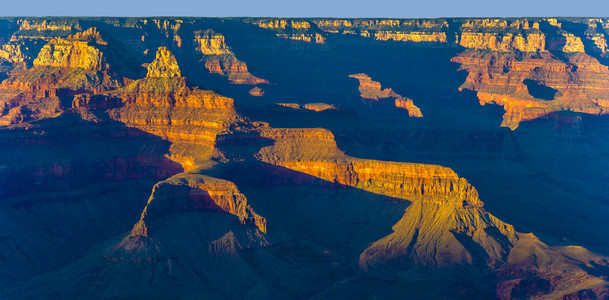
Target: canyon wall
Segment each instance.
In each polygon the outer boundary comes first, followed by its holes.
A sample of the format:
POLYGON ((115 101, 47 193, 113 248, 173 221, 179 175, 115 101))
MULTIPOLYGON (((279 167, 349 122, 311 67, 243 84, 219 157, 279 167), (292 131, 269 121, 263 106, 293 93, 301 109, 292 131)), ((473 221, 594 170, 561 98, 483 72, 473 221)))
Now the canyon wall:
MULTIPOLYGON (((0 28, 0 129, 3 147, 0 165, 0 200, 8 229, 1 232, 0 258, 16 257, 0 271, 0 288, 10 299, 27 298, 164 297, 209 295, 220 298, 302 298, 351 295, 345 288, 354 282, 362 284, 362 295, 400 295, 414 283, 444 286, 432 298, 468 297, 545 298, 607 296, 606 257, 577 246, 552 246, 578 244, 577 231, 539 235, 519 232, 494 214, 526 230, 532 229, 509 218, 515 209, 539 219, 535 230, 558 221, 517 207, 521 203, 538 204, 528 190, 555 190, 559 213, 571 218, 568 212, 559 211, 570 194, 578 196, 567 207, 573 211, 580 199, 596 201, 575 220, 595 221, 603 211, 604 138, 585 134, 609 112, 608 23, 606 19, 564 18, 391 20, 387 19, 158 18, 8 19, 0 28), (550 133, 578 154, 566 157, 597 159, 600 172, 565 179, 549 171, 529 140, 547 141, 544 122, 549 119, 557 121, 550 133), (10 281, 11 269, 18 269, 18 280, 10 281), (505 112, 496 114, 490 104, 502 106, 505 112), (71 241, 79 245, 62 254, 71 241), (574 124, 575 135, 563 128, 574 124), (45 255, 45 243, 52 245, 45 255)), ((422 297, 420 286, 413 297, 422 297)))

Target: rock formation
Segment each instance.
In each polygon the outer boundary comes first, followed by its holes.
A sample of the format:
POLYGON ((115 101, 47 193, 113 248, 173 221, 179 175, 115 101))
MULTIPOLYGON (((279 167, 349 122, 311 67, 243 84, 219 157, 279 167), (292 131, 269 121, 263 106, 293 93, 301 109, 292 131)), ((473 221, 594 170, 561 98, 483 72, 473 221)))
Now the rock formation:
POLYGON ((221 213, 228 213, 237 216, 242 224, 257 227, 261 232, 266 233, 266 220, 255 213, 247 203, 245 196, 239 192, 236 186, 232 182, 195 174, 181 174, 156 184, 140 219, 127 239, 131 239, 135 236, 149 237, 152 224, 164 216, 176 212, 206 210, 221 213))
POLYGON ((386 195, 400 197, 433 197, 441 199, 451 199, 458 200, 463 205, 481 206, 476 190, 463 179, 448 168, 430 165, 377 161, 352 158, 344 155, 337 147, 332 133, 322 129, 271 129, 262 132, 262 137, 273 139, 276 143, 272 146, 263 148, 257 155, 261 161, 313 176, 331 182, 347 186, 351 186, 386 195))
POLYGON ((69 68, 80 68, 93 71, 103 71, 108 69, 108 65, 104 56, 100 48, 108 44, 102 38, 96 28, 91 28, 83 32, 72 35, 65 39, 54 39, 44 46, 34 61, 34 66, 47 66, 69 68))
POLYGON ((181 73, 176 60, 173 54, 165 47, 160 47, 156 54, 156 59, 151 63, 147 67, 148 72, 146 78, 166 78, 181 77, 181 73))
POLYGON ((188 87, 185 78, 180 76, 181 72, 173 54, 164 47, 160 47, 153 62, 148 65, 148 73, 147 77, 133 82, 121 89, 102 95, 108 102, 118 98, 123 105, 109 111, 110 117, 118 121, 169 140, 174 144, 174 149, 182 149, 174 153, 173 157, 188 169, 195 167, 202 160, 208 159, 218 134, 223 131, 228 130, 240 121, 235 111, 233 100, 210 91, 201 90, 188 87), (188 145, 200 145, 204 147, 192 147, 188 145))
POLYGON ((469 75, 466 81, 460 88, 476 91, 481 105, 492 103, 503 106, 505 110, 502 126, 516 129, 520 122, 548 116, 552 113, 566 110, 571 111, 599 115, 608 113, 606 99, 609 94, 605 83, 609 78, 609 69, 593 58, 585 54, 573 54, 569 56, 567 62, 555 59, 550 54, 526 55, 522 58, 518 58, 513 54, 467 52, 456 57, 452 61, 460 63, 462 68, 468 71, 469 75))
POLYGON ((418 107, 414 105, 413 100, 402 96, 396 93, 390 88, 381 89, 381 85, 380 82, 374 81, 367 75, 363 73, 350 75, 349 77, 357 79, 359 82, 359 91, 363 99, 368 99, 377 101, 384 98, 394 98, 394 107, 407 110, 409 116, 419 118, 424 117, 418 107))
POLYGON ((34 61, 34 67, 13 75, 0 84, 0 123, 6 125, 56 116, 68 107, 60 102, 62 97, 70 97, 80 93, 96 94, 119 87, 123 82, 122 78, 112 72, 102 51, 108 45, 94 27, 81 33, 75 34, 65 38, 57 38, 52 40, 44 46, 34 61))
POLYGON ((311 44, 325 44, 326 38, 318 31, 314 29, 308 21, 276 19, 266 20, 268 19, 261 19, 254 22, 257 25, 262 28, 273 30, 277 32, 276 34, 278 37, 300 42, 311 44))
POLYGON ((0 124, 0 297, 4 299, 185 298, 380 298, 461 298, 538 299, 607 298, 609 294, 606 225, 607 115, 609 111, 609 21, 602 18, 327 19, 249 18, 12 18, 0 20, 0 124), (250 74, 246 62, 266 79, 250 74))
MULTIPOLYGON (((586 272, 585 264, 605 264, 605 258, 576 247, 548 247, 533 235, 516 232, 512 226, 501 221, 485 210, 475 188, 448 168, 432 165, 377 161, 352 158, 345 155, 338 148, 331 133, 322 129, 271 129, 262 131, 262 135, 275 141, 274 145, 262 148, 256 157, 261 161, 312 176, 331 183, 352 187, 408 200, 412 203, 405 209, 403 217, 392 227, 393 232, 368 246, 359 256, 359 267, 370 274, 391 272, 399 278, 400 274, 414 268, 471 270, 472 265, 498 271, 494 274, 498 278, 497 297, 507 299, 520 292, 519 284, 531 280, 547 282, 555 288, 541 291, 526 291, 550 297, 555 297, 574 292, 570 276, 577 277, 582 287, 596 289, 596 293, 605 294, 605 281, 586 272)), ((303 177, 295 180, 303 184, 303 177)), ((276 170, 277 176, 282 170, 276 170)))
POLYGON ((231 83, 240 84, 246 84, 253 85, 269 83, 267 80, 259 78, 250 74, 245 63, 237 59, 235 55, 225 43, 225 37, 221 34, 217 33, 212 30, 205 30, 207 31, 197 32, 195 37, 197 49, 204 54, 205 67, 212 73, 219 74, 228 78, 231 83))

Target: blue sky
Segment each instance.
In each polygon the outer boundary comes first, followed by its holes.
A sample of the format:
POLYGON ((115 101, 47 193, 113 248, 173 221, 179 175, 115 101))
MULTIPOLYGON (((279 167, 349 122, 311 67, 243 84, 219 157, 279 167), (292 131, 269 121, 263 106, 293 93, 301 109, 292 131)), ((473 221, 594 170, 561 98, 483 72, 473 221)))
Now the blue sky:
POLYGON ((281 0, 159 0, 3 0, 0 6, 0 16, 206 16, 210 17, 241 16, 309 17, 392 17, 413 18, 494 16, 498 17, 519 16, 582 16, 609 17, 609 0, 514 0, 510 1, 492 0, 420 0, 416 1, 382 0, 354 0, 350 1, 314 0, 301 0, 295 1, 281 0))

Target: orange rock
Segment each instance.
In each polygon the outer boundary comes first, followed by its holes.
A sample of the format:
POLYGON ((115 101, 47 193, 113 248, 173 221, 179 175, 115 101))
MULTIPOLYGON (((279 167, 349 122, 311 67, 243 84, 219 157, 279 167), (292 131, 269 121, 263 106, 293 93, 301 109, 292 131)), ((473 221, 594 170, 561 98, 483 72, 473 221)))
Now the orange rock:
POLYGON ((459 55, 451 60, 461 64, 461 68, 468 71, 468 76, 465 83, 459 88, 476 91, 481 105, 489 103, 503 106, 506 112, 503 118, 502 126, 516 129, 520 122, 531 120, 544 116, 553 117, 553 112, 564 111, 571 111, 598 115, 609 113, 604 100, 609 97, 609 68, 601 64, 595 59, 583 53, 576 53, 570 54, 568 63, 554 58, 547 53, 516 59, 515 54, 500 54, 471 51, 459 55), (535 93, 535 86, 526 86, 527 80, 554 94, 547 98, 535 98, 543 96, 535 93))
POLYGON ((235 55, 226 44, 224 36, 211 30, 196 33, 195 39, 197 50, 204 54, 205 67, 212 73, 219 74, 228 78, 231 83, 255 85, 260 84, 269 84, 267 80, 256 77, 249 73, 246 63, 237 59, 235 55))
POLYGON ((34 61, 34 66, 48 66, 70 68, 82 68, 87 70, 102 71, 109 69, 103 53, 99 47, 107 44, 101 37, 96 28, 91 28, 83 32, 70 36, 65 39, 60 38, 51 40, 48 44, 44 46, 34 61))
POLYGON ((384 98, 394 98, 394 104, 396 108, 405 109, 407 110, 410 117, 415 117, 419 118, 423 116, 419 108, 414 104, 413 100, 402 96, 396 93, 390 88, 381 89, 381 85, 380 82, 374 81, 367 75, 363 73, 350 75, 348 76, 359 80, 359 90, 362 98, 366 99, 377 100, 384 98))
POLYGON ((153 229, 155 222, 162 216, 177 212, 205 210, 221 213, 228 213, 237 216, 242 224, 257 227, 261 232, 266 233, 266 219, 257 214, 248 204, 245 196, 241 194, 233 182, 197 174, 182 173, 156 184, 145 208, 141 215, 140 219, 132 229, 131 236, 142 236, 147 237, 153 229))
POLYGON ((478 192, 464 179, 459 177, 455 172, 448 168, 440 166, 408 163, 388 162, 352 158, 345 155, 337 147, 332 133, 323 129, 271 129, 262 131, 262 136, 276 141, 274 145, 261 149, 257 156, 260 160, 342 185, 351 186, 382 194, 399 197, 429 197, 441 199, 451 202, 457 201, 462 205, 482 206, 482 202, 478 198, 478 192))

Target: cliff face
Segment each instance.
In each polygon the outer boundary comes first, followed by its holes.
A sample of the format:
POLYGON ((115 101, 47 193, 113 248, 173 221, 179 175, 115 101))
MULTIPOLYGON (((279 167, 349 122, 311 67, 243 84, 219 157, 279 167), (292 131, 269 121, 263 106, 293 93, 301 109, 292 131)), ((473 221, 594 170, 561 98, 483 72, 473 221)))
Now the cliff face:
MULTIPOLYGON (((372 243, 362 251, 359 260, 359 268, 373 276, 390 272, 397 275, 412 269, 472 270, 471 267, 498 270, 495 274, 499 283, 497 293, 500 298, 508 298, 520 292, 520 283, 529 280, 548 282, 556 288, 538 292, 542 294, 557 296, 573 292, 570 280, 557 274, 563 273, 579 278, 583 285, 601 292, 603 283, 596 277, 587 273, 579 264, 587 260, 595 261, 602 264, 602 258, 585 251, 574 255, 571 248, 557 247, 548 247, 531 234, 516 233, 513 226, 498 219, 485 210, 475 188, 449 168, 432 165, 368 160, 354 158, 344 155, 338 148, 331 133, 322 129, 265 129, 260 136, 274 140, 274 145, 260 149, 256 156, 260 161, 311 176, 339 186, 347 186, 411 201, 402 217, 392 228, 392 233, 372 243), (543 264, 543 258, 536 263, 523 263, 523 261, 537 260, 541 255, 554 262, 551 266, 543 264), (559 259, 560 255, 571 257, 571 261, 559 259)), ((295 176, 276 168, 272 173, 278 176, 295 176)), ((294 179, 298 185, 310 180, 304 177, 294 179)))
POLYGON ((70 36, 65 39, 53 39, 48 44, 43 47, 34 62, 34 66, 47 66, 69 68, 80 68, 93 71, 103 71, 109 69, 106 60, 100 48, 108 44, 101 37, 96 28, 92 28, 80 33, 70 36))
POLYGON ((148 72, 146 77, 151 78, 166 78, 181 77, 181 73, 179 67, 175 58, 171 52, 165 47, 160 47, 156 54, 156 59, 151 63, 147 67, 148 72))
POLYGON ((359 159, 346 156, 337 146, 332 133, 322 129, 271 129, 262 131, 261 136, 275 141, 274 145, 261 149, 257 156, 260 161, 279 166, 341 185, 350 186, 386 195, 400 197, 428 197, 435 198, 439 201, 457 201, 461 205, 482 206, 476 190, 449 168, 432 165, 380 161, 359 159))
POLYGON ((247 204, 247 200, 232 182, 195 174, 181 174, 156 184, 140 219, 131 232, 131 236, 126 239, 136 236, 149 237, 150 231, 153 230, 154 221, 172 213, 202 210, 235 215, 243 225, 253 226, 262 232, 266 233, 266 220, 260 216, 247 204))
POLYGON ((492 103, 503 106, 505 110, 502 126, 509 127, 515 130, 520 122, 548 116, 552 113, 565 110, 597 115, 608 113, 605 100, 609 95, 609 91, 605 83, 609 78, 609 69, 593 58, 585 54, 570 54, 567 61, 558 60, 548 54, 528 55, 518 59, 514 54, 508 54, 473 52, 468 52, 459 55, 452 61, 460 63, 463 69, 467 70, 469 74, 466 81, 460 88, 476 91, 481 105, 492 103))
POLYGON ((350 75, 348 76, 356 79, 359 81, 359 87, 358 89, 363 99, 377 100, 384 98, 393 98, 395 107, 398 108, 407 110, 409 116, 419 118, 424 117, 418 107, 414 105, 413 100, 402 96, 396 93, 390 88, 381 89, 381 85, 380 82, 374 81, 367 75, 363 73, 350 75))
POLYGON ((605 297, 607 258, 577 246, 550 246, 554 244, 583 244, 604 252, 604 231, 604 212, 607 135, 604 116, 609 112, 609 75, 607 45, 609 22, 604 19, 444 19, 422 20, 362 19, 259 19, 135 18, 45 19, 0 20, 0 220, 0 262, 0 288, 10 298, 113 298, 196 297, 239 298, 396 298, 516 298, 605 297), (532 234, 520 233, 493 213, 525 230, 540 231, 546 244, 532 234), (501 112, 480 105, 503 105, 503 120, 500 129, 501 112), (267 79, 251 75, 248 64, 267 79), (547 118, 556 122, 527 122, 547 118))
POLYGON ((222 34, 216 33, 212 30, 205 31, 196 33, 195 38, 197 50, 204 54, 205 67, 212 73, 219 74, 228 78, 231 83, 255 85, 260 84, 269 84, 267 80, 259 78, 250 74, 245 63, 237 59, 235 55, 225 43, 225 38, 222 34))
POLYGON ((147 77, 133 82, 121 89, 102 95, 105 102, 111 102, 115 99, 120 99, 121 106, 108 111, 111 118, 131 126, 164 138, 174 143, 174 151, 172 157, 184 165, 186 169, 191 169, 203 160, 208 159, 218 134, 230 128, 240 120, 235 111, 233 100, 210 91, 206 91, 188 87, 185 78, 180 76, 180 70, 172 53, 162 46, 158 51, 155 60, 148 65, 148 73, 147 77), (193 148, 187 145, 199 145, 204 146, 193 148))
POLYGON ((309 21, 301 20, 296 20, 274 19, 270 20, 262 19, 252 22, 262 28, 277 31, 276 36, 282 38, 310 44, 325 44, 326 38, 317 30, 313 27, 309 21))
MULTIPOLYGON (((72 35, 64 39, 60 38, 54 39, 42 48, 33 63, 33 67, 22 72, 18 72, 2 82, 0 86, 0 123, 6 125, 56 116, 70 106, 62 104, 61 97, 72 97, 81 93, 96 94, 122 86, 123 79, 111 71, 102 51, 107 44, 94 27, 84 32, 72 35)), ((25 60, 27 57, 18 58, 14 57, 13 60, 25 60)))
POLYGON ((542 33, 530 33, 525 36, 521 34, 507 34, 503 35, 495 33, 467 32, 463 32, 460 37, 458 44, 466 48, 477 49, 485 49, 497 51, 510 51, 517 50, 523 52, 536 52, 545 50, 546 36, 542 33))
MULTIPOLYGON (((512 247, 511 243, 517 240, 512 226, 503 223, 484 210, 475 188, 449 168, 432 165, 378 161, 352 158, 344 155, 335 144, 333 135, 329 132, 321 129, 274 129, 262 132, 262 136, 275 140, 275 145, 261 149, 257 156, 260 161, 315 177, 331 183, 353 187, 376 193, 409 200, 413 203, 407 208, 402 219, 393 228, 394 232, 388 236, 377 241, 361 253, 359 266, 366 271, 370 267, 379 268, 396 266, 395 262, 400 262, 400 269, 413 265, 431 267, 450 267, 480 263, 486 266, 498 266, 505 263, 507 254, 512 247), (479 254, 470 243, 480 245, 485 251, 486 255, 479 254), (498 232, 499 236, 491 236, 490 231, 498 232)), ((277 176, 281 176, 281 170, 276 170, 277 176)))

